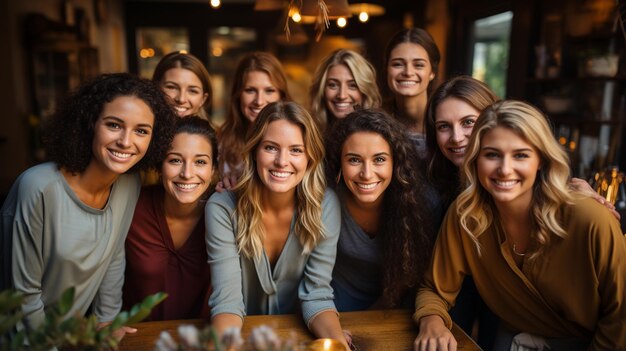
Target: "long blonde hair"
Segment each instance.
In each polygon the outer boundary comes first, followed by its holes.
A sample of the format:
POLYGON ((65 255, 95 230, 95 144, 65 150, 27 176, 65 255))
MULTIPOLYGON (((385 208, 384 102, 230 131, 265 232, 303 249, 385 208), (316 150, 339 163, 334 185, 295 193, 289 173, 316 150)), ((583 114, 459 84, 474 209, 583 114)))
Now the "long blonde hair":
POLYGON ((361 55, 354 51, 346 49, 340 49, 335 51, 325 58, 319 65, 314 75, 313 82, 310 88, 311 108, 313 115, 318 122, 325 129, 328 125, 332 124, 332 120, 330 120, 325 102, 325 95, 324 93, 329 70, 334 66, 342 64, 346 66, 350 71, 359 90, 363 96, 362 108, 377 108, 381 106, 382 100, 376 81, 376 72, 373 66, 361 55))
POLYGON ((291 102, 275 102, 269 104, 262 110, 247 136, 244 148, 244 170, 238 185, 235 189, 237 197, 237 204, 235 214, 237 222, 236 240, 239 251, 249 258, 261 256, 263 249, 263 240, 265 232, 262 222, 262 214, 261 193, 263 185, 256 169, 256 155, 257 149, 268 128, 269 124, 278 120, 285 120, 299 127, 303 136, 305 152, 308 159, 307 167, 303 178, 296 188, 296 213, 298 217, 294 230, 303 248, 303 254, 309 254, 317 244, 319 240, 325 237, 325 231, 322 221, 322 203, 326 186, 323 167, 324 149, 321 133, 309 113, 297 103, 291 102))
POLYGON ((480 152, 482 139, 485 133, 497 127, 504 127, 514 132, 535 148, 540 155, 541 166, 534 184, 531 205, 531 217, 533 229, 531 233, 532 251, 531 260, 541 254, 550 241, 552 235, 564 238, 567 234, 558 219, 559 209, 564 204, 573 202, 568 186, 570 172, 567 154, 557 142, 544 115, 533 106, 523 102, 511 100, 506 100, 495 103, 484 110, 478 118, 468 145, 466 156, 463 166, 463 181, 467 187, 457 198, 456 210, 459 214, 460 224, 467 232, 480 250, 477 238, 489 228, 497 218, 497 211, 491 195, 480 184, 477 174, 477 159, 480 152))

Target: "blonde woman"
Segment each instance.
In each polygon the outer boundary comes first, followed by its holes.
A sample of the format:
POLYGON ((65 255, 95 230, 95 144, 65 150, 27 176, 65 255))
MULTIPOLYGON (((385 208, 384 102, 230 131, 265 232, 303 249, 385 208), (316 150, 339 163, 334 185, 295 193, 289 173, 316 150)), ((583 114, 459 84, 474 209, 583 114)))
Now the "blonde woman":
POLYGON ((456 350, 456 342, 450 333, 451 321, 447 311, 454 301, 465 276, 471 275, 484 301, 503 322, 494 349, 502 349, 530 347, 529 343, 548 346, 553 350, 618 350, 626 346, 626 306, 624 299, 626 284, 626 246, 617 220, 594 199, 572 192, 568 187, 569 167, 567 156, 555 139, 545 118, 536 108, 518 101, 501 101, 487 108, 478 117, 467 148, 463 169, 464 180, 467 186, 450 208, 435 246, 431 267, 417 297, 414 318, 421 328, 415 342, 415 350, 456 350))
POLYGON ((322 61, 317 69, 310 89, 311 109, 313 115, 324 129, 328 130, 336 120, 344 118, 357 107, 364 108, 377 108, 381 106, 381 97, 377 86, 375 69, 363 56, 351 50, 340 49, 333 52, 322 61))
POLYGON ((219 332, 231 327, 241 328, 244 315, 296 313, 300 309, 308 328, 317 336, 337 339, 347 345, 340 326, 330 285, 340 227, 340 209, 337 197, 332 191, 326 189, 322 164, 324 153, 321 135, 311 116, 298 104, 291 102, 274 102, 262 110, 247 136, 244 148, 244 169, 239 183, 233 192, 216 193, 210 198, 206 208, 206 239, 213 289, 209 302, 212 322, 219 332))

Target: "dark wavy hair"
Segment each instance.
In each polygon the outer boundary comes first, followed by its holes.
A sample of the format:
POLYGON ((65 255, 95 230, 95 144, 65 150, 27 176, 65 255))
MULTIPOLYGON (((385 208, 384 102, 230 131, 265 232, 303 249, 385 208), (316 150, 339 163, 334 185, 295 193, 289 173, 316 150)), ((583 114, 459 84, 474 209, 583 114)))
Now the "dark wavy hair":
POLYGON ((446 209, 461 191, 459 168, 444 156, 437 143, 436 136, 436 112, 441 103, 448 98, 455 98, 461 100, 480 112, 495 102, 499 99, 486 84, 470 76, 462 75, 449 79, 437 88, 430 98, 426 108, 425 124, 426 140, 428 153, 426 162, 429 181, 433 184, 441 196, 446 209))
POLYGON ((93 144, 95 124, 102 112, 105 104, 112 102, 116 98, 122 96, 132 96, 140 99, 146 103, 154 115, 154 123, 150 145, 144 157, 128 171, 131 172, 145 169, 156 165, 162 159, 170 146, 173 133, 173 129, 177 116, 168 103, 164 94, 156 84, 149 80, 137 77, 127 73, 102 74, 84 84, 62 102, 51 119, 45 123, 43 143, 45 147, 47 158, 68 171, 74 173, 82 173, 87 167, 93 156, 93 144))
POLYGON ((418 286, 429 263, 435 235, 433 220, 434 209, 428 206, 429 200, 425 196, 429 192, 427 183, 418 171, 420 162, 414 150, 414 146, 406 134, 404 126, 381 109, 363 109, 351 113, 344 119, 338 120, 334 129, 326 141, 326 171, 327 183, 336 188, 345 187, 344 182, 336 182, 341 168, 341 154, 344 143, 349 136, 357 132, 369 132, 379 134, 390 146, 393 159, 393 174, 392 179, 384 194, 381 218, 382 222, 377 234, 382 236, 383 248, 383 299, 389 307, 397 306, 408 289, 418 286))

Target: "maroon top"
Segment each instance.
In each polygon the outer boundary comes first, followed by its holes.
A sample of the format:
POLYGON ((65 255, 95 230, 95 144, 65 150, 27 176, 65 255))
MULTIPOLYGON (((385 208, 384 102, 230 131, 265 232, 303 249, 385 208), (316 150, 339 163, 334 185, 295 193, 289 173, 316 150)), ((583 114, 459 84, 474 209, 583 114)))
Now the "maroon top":
POLYGON ((193 232, 183 246, 176 250, 166 221, 164 207, 164 191, 161 184, 142 188, 125 244, 126 252, 126 262, 125 281, 123 289, 123 309, 128 310, 135 304, 139 303, 148 295, 161 291, 168 294, 168 298, 155 307, 147 320, 166 320, 200 318, 209 318, 208 298, 210 294, 210 270, 207 261, 207 255, 204 235, 205 231, 204 212, 193 232))

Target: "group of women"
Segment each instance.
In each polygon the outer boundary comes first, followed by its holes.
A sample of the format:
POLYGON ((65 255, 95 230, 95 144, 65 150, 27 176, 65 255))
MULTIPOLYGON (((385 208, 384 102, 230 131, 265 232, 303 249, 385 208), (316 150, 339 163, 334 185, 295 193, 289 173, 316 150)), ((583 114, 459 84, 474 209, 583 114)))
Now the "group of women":
MULTIPOLYGON (((454 319, 470 332, 479 311, 479 343, 487 349, 529 348, 531 343, 556 349, 626 349, 626 245, 618 223, 608 210, 570 179, 567 157, 553 137, 546 119, 535 107, 519 101, 500 101, 486 85, 468 76, 453 77, 433 92, 440 52, 428 33, 415 27, 394 35, 384 57, 388 100, 383 101, 376 84, 376 72, 364 57, 351 50, 337 50, 320 63, 310 88, 310 110, 291 101, 281 63, 269 53, 257 52, 243 56, 236 70, 226 122, 215 132, 207 119, 212 95, 209 75, 202 63, 190 54, 170 53, 158 63, 152 82, 121 73, 100 76, 73 94, 48 124, 45 141, 50 162, 30 168, 18 178, 2 208, 3 287, 13 287, 24 294, 27 322, 41 324, 47 307, 69 286, 77 286, 74 311, 95 313, 104 326, 124 307, 128 308, 153 292, 166 291, 170 298, 152 311, 152 320, 208 317, 219 332, 241 327, 245 315, 301 312, 308 327, 318 337, 331 337, 351 347, 351 334, 341 328, 338 312, 379 308, 415 308, 414 320, 421 327, 414 344, 416 350, 456 350, 456 343, 449 330, 454 319), (145 176, 142 190, 136 170, 157 169, 157 177, 145 176)), ((123 327, 118 335, 134 331, 123 327)))

